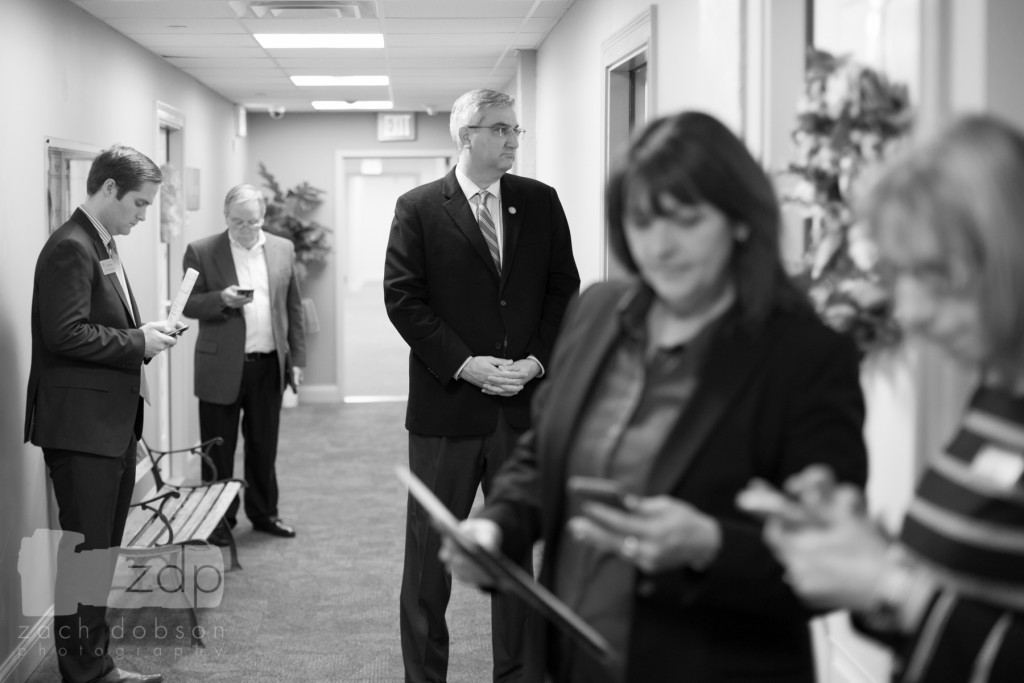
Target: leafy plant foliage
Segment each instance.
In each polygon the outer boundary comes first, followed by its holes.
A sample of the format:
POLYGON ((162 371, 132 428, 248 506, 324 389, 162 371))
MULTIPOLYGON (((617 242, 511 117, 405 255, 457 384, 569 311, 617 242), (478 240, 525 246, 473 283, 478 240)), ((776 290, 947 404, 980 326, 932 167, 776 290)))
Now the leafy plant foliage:
POLYGON ((809 48, 804 95, 798 105, 797 124, 792 134, 799 154, 784 173, 797 181, 783 197, 784 203, 801 207, 806 227, 806 250, 797 279, 803 284, 827 325, 852 336, 864 353, 895 343, 901 336, 892 315, 891 298, 876 272, 877 251, 851 208, 859 189, 911 127, 912 115, 906 86, 889 82, 885 75, 848 58, 809 48))
POLYGON ((330 238, 331 229, 308 217, 323 203, 324 190, 312 186, 305 181, 286 191, 282 190, 280 184, 261 161, 258 172, 264 180, 264 186, 271 190, 272 196, 268 198, 264 229, 271 233, 291 240, 295 246, 297 275, 304 280, 310 270, 323 262, 332 249, 330 238))

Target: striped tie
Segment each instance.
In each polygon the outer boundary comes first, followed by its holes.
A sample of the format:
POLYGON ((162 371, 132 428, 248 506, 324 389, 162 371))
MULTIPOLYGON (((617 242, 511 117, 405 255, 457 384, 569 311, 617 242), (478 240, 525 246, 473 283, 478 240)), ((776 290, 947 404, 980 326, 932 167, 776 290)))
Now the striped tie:
POLYGON ((489 191, 483 190, 477 193, 479 210, 478 213, 478 219, 479 225, 486 242, 493 261, 499 273, 501 272, 501 263, 500 254, 494 222, 487 206, 487 200, 490 195, 489 191))

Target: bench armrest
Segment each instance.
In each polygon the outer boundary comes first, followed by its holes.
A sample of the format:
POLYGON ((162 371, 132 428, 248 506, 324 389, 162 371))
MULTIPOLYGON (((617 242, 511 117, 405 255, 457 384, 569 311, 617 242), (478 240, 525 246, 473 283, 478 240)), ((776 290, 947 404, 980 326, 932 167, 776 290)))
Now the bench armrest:
POLYGON ((168 455, 180 453, 191 453, 199 456, 208 467, 213 474, 213 480, 219 480, 219 473, 213 461, 209 455, 209 450, 215 445, 219 445, 223 443, 223 438, 218 436, 207 440, 197 445, 190 447, 164 451, 148 449, 154 467, 157 467, 161 459, 168 455))
POLYGON ((164 507, 171 498, 178 498, 182 495, 177 489, 171 489, 160 494, 148 499, 129 505, 130 508, 136 507, 150 511, 158 518, 164 526, 169 538, 168 543, 174 543, 174 535, 172 526, 169 520, 163 512, 164 507), (158 502, 160 503, 154 508, 152 504, 158 502))

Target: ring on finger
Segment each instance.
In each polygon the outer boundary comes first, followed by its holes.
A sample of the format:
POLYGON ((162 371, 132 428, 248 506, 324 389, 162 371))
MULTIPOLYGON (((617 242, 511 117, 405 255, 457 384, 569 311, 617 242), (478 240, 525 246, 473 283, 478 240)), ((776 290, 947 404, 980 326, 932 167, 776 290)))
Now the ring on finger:
POLYGON ((638 538, 634 535, 627 535, 622 540, 620 546, 620 554, 627 559, 631 559, 635 557, 638 551, 640 542, 638 538))

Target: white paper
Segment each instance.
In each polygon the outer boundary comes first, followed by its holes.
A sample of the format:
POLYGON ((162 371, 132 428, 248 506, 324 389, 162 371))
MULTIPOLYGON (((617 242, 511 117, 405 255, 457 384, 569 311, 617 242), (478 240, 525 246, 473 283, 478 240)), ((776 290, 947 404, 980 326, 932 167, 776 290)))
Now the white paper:
POLYGON ((183 278, 179 291, 172 304, 167 320, 168 324, 174 327, 178 326, 180 317, 193 288, 198 276, 198 271, 192 268, 188 268, 183 278))

